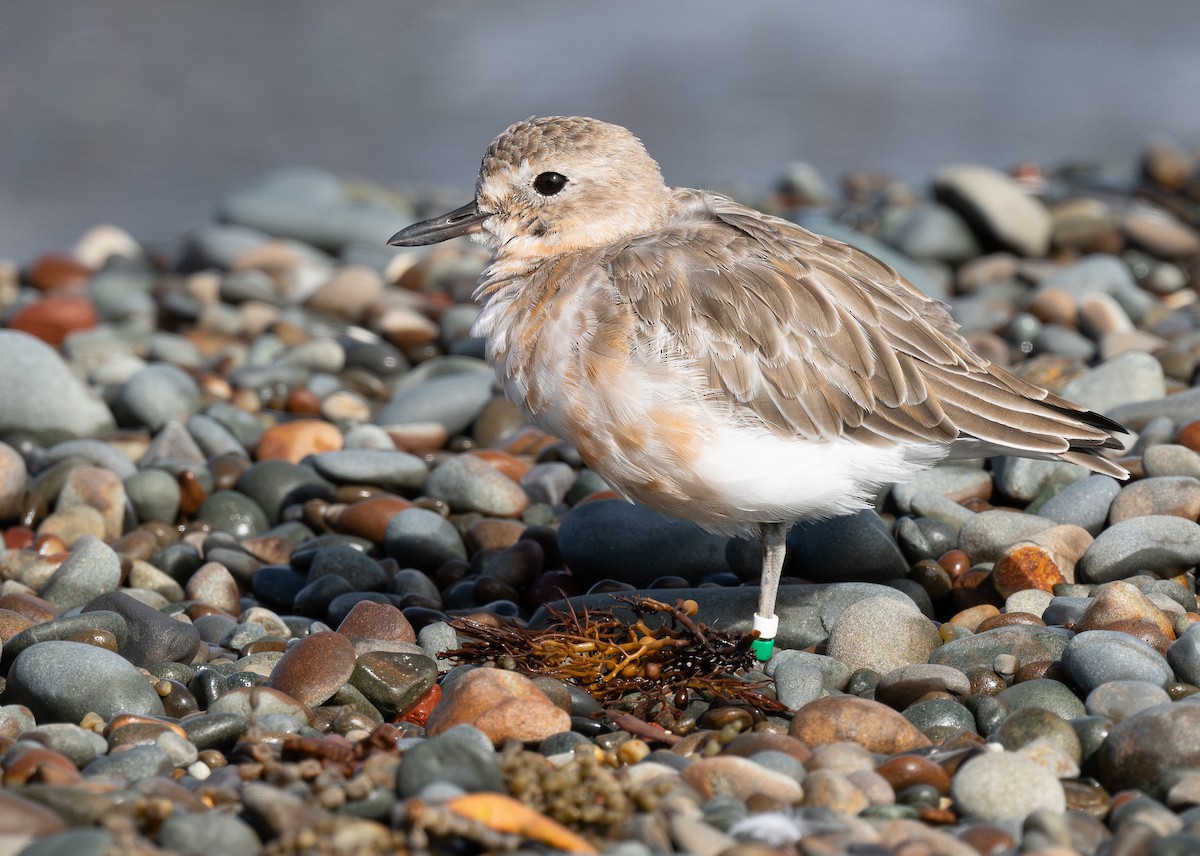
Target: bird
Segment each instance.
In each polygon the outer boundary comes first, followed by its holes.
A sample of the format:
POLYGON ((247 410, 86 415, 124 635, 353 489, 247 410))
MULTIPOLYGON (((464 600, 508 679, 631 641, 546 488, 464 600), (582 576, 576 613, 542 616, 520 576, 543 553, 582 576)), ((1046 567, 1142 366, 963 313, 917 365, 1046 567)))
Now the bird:
POLYGON ((877 492, 950 458, 1010 455, 1074 462, 1093 472, 1126 479, 1129 472, 1102 452, 1124 447, 1122 425, 1009 373, 972 349, 943 303, 926 295, 890 267, 864 251, 705 190, 669 187, 638 137, 621 126, 582 116, 518 120, 485 149, 472 201, 446 214, 410 225, 389 238, 389 245, 413 248, 467 235, 493 251, 474 294, 482 306, 471 332, 486 339, 486 355, 504 392, 539 427, 574 444, 582 460, 622 496, 721 535, 758 538, 763 554, 753 648, 759 661, 770 659, 779 625, 775 610, 789 527, 799 520, 824 519, 873 507, 877 492))

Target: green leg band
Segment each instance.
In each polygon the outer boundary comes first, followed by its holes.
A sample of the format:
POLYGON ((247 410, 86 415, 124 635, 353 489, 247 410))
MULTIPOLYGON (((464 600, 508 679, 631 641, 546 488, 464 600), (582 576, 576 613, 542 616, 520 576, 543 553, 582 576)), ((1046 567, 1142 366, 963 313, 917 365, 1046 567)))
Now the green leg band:
POLYGON ((751 648, 760 662, 765 662, 771 659, 773 651, 774 643, 774 639, 760 639, 753 640, 751 648))

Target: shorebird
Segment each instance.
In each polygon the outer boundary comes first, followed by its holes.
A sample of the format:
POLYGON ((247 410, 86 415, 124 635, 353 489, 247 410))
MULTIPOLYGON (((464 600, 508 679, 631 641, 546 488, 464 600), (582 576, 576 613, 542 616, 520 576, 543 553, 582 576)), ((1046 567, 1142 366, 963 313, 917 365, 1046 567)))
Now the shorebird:
POLYGON ((505 392, 540 427, 575 444, 582 459, 621 495, 719 534, 758 537, 763 555, 758 610, 754 618, 757 657, 769 659, 778 625, 775 607, 789 525, 798 520, 826 518, 872 507, 875 493, 947 458, 1003 454, 1072 462, 1123 479, 1128 472, 1101 453, 1120 447, 1121 425, 1016 377, 974 352, 944 307, 869 254, 707 191, 669 187, 639 140, 623 127, 584 117, 549 117, 517 122, 494 139, 483 157, 473 201, 447 214, 409 226, 388 240, 392 246, 420 246, 468 234, 493 249, 493 260, 482 275, 475 295, 484 305, 472 331, 487 338, 487 355, 505 392))

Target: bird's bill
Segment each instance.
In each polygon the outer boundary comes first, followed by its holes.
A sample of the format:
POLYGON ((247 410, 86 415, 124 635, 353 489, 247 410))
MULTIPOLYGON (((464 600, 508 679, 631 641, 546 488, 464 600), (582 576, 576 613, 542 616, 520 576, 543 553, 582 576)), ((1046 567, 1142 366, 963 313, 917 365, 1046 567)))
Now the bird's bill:
POLYGON ((482 231, 482 225, 487 215, 479 211, 474 200, 446 214, 413 224, 398 232, 387 241, 388 245, 402 247, 423 246, 482 231))

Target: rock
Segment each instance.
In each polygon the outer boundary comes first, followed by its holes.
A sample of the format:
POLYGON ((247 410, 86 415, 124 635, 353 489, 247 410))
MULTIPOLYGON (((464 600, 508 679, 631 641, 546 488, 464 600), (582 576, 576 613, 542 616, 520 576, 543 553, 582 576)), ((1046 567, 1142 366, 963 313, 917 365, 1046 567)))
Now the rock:
POLYGON ((320 705, 332 696, 349 680, 355 669, 356 658, 353 645, 341 634, 327 631, 314 633, 299 640, 287 650, 272 670, 269 685, 310 706, 320 705))
POLYGON ((1007 625, 949 641, 936 650, 930 657, 930 663, 950 666, 965 673, 980 668, 991 669, 997 656, 1005 654, 1015 656, 1019 665, 1035 662, 1053 661, 1060 658, 1070 639, 1069 634, 1062 629, 1032 625, 1007 625))
POLYGON ((136 600, 123 592, 118 591, 100 595, 84 606, 82 613, 101 611, 116 613, 126 619, 127 637, 120 651, 122 656, 137 666, 145 667, 164 662, 190 662, 200 643, 199 633, 192 624, 177 620, 136 600))
MULTIPOLYGON (((438 672, 437 664, 432 658, 423 654, 387 651, 368 651, 359 656, 348 682, 359 690, 386 717, 390 718, 402 713, 417 702, 436 684, 438 672)), ((473 723, 485 731, 479 723, 473 723)))
POLYGON ((870 751, 882 754, 894 754, 931 745, 929 739, 899 713, 878 702, 850 696, 840 696, 815 700, 796 712, 788 733, 810 747, 845 741, 856 743, 870 751))
POLYGON ((398 389, 376 417, 375 422, 381 426, 408 425, 433 422, 442 425, 451 435, 461 433, 471 424, 492 397, 494 376, 482 361, 474 361, 478 368, 430 377, 417 385, 398 389))
POLYGON ((1105 413, 1119 406, 1139 402, 1161 399, 1167 394, 1162 364, 1154 357, 1144 352, 1128 352, 1113 358, 1068 382, 1061 391, 1062 396, 1099 413, 1105 413))
POLYGON ((239 492, 228 490, 221 490, 213 493, 202 503, 197 513, 197 519, 208 522, 215 530, 227 533, 239 539, 243 539, 260 535, 268 529, 269 521, 263 510, 250 498, 239 492))
POLYGON ((1162 476, 1145 478, 1123 487, 1110 507, 1110 520, 1113 525, 1136 517, 1154 515, 1166 515, 1179 517, 1194 521, 1200 518, 1200 479, 1188 476, 1162 476))
MULTIPOLYGON (((908 562, 900 551, 888 526, 873 509, 856 513, 813 522, 802 522, 792 527, 787 536, 787 573, 817 582, 841 582, 849 579, 867 582, 883 582, 907 576, 908 562)), ((755 576, 760 568, 754 568, 755 576)))
POLYGON ((985 239, 1028 256, 1043 257, 1049 247, 1051 218, 1046 208, 1009 177, 995 170, 983 166, 966 165, 944 168, 934 177, 934 191, 938 201, 959 213, 985 239))
POLYGON ((875 688, 875 699, 897 710, 903 710, 926 694, 932 692, 945 692, 961 697, 969 695, 971 691, 970 681, 965 674, 949 666, 922 663, 898 667, 883 674, 875 688))
POLYGON ((420 457, 403 452, 366 449, 346 449, 315 454, 307 461, 320 475, 336 483, 365 484, 375 485, 390 491, 399 492, 418 488, 424 483, 429 471, 425 463, 420 457))
POLYGON ((1166 659, 1144 641, 1125 633, 1107 630, 1092 630, 1077 634, 1067 645, 1062 654, 1063 663, 1072 678, 1086 693, 1105 683, 1114 680, 1131 680, 1146 681, 1162 686, 1174 678, 1166 659))
POLYGON ((908 609, 896 601, 886 598, 868 598, 847 606, 831 629, 828 644, 829 655, 845 664, 849 670, 869 669, 883 674, 904 666, 926 663, 931 655, 941 644, 937 626, 915 608, 908 609))
POLYGON ((151 685, 129 661, 110 651, 84 643, 50 640, 31 646, 17 656, 9 671, 5 699, 8 703, 26 705, 41 722, 79 722, 90 710, 107 720, 121 713, 162 716, 164 712, 161 701, 151 685))
POLYGON ((719 756, 700 759, 687 766, 681 774, 682 780, 695 789, 704 800, 719 795, 727 795, 743 801, 758 794, 785 804, 798 803, 804 795, 801 785, 792 777, 769 770, 751 760, 734 756, 719 756))
POLYGON ((255 856, 262 851, 262 844, 252 828, 245 822, 237 817, 210 811, 195 813, 176 810, 163 822, 158 834, 158 843, 166 851, 193 854, 197 856, 255 856))
POLYGON ((198 387, 194 380, 179 368, 168 364, 160 363, 150 365, 136 373, 123 385, 117 397, 114 408, 124 423, 136 426, 145 426, 155 433, 171 420, 185 421, 199 409, 201 401, 198 387))
POLYGON ((1042 810, 1060 813, 1066 811, 1066 800, 1062 785, 1051 771, 1019 754, 1006 752, 992 752, 979 755, 963 764, 952 780, 951 795, 959 812, 967 819, 987 822, 1011 819, 1023 819, 1035 811, 1042 810))
POLYGON ((44 598, 63 610, 82 606, 103 593, 114 591, 121 582, 121 565, 119 557, 107 544, 95 537, 86 536, 75 542, 70 555, 55 572, 41 593, 44 598))
POLYGON ((488 791, 504 793, 506 786, 497 761, 498 757, 487 736, 471 725, 463 724, 447 729, 441 736, 419 742, 406 750, 397 775, 397 792, 403 798, 414 797, 430 784, 439 782, 451 784, 469 792, 488 791))
POLYGON ((1129 519, 1111 526, 1100 534, 1078 562, 1077 570, 1081 580, 1098 583, 1121 579, 1137 573, 1149 573, 1164 577, 1169 577, 1196 566, 1200 561, 1200 526, 1193 521, 1171 516, 1149 515, 1129 519))
POLYGON ((1002 510, 991 510, 977 514, 963 525, 959 535, 959 548, 966 552, 973 563, 993 562, 999 559, 1007 547, 1019 541, 1028 540, 1033 536, 1054 526, 1054 522, 1038 516, 1002 510))
POLYGON ((46 446, 70 439, 105 436, 115 429, 115 421, 109 409, 89 392, 70 370, 53 348, 28 334, 13 330, 0 330, 0 400, 22 404, 0 409, 0 439, 9 440, 27 436, 46 446))
POLYGON ((336 425, 321 419, 296 419, 291 421, 279 423, 265 430, 260 437, 257 448, 257 456, 260 461, 280 460, 296 463, 311 455, 342 449, 343 435, 336 425))
POLYGON ((726 538, 707 533, 694 524, 666 516, 623 500, 599 500, 578 505, 564 516, 558 530, 558 547, 563 561, 584 584, 589 586, 602 579, 618 579, 642 588, 661 576, 681 576, 691 582, 697 582, 707 576, 730 570, 725 558, 726 538))
POLYGON ((404 567, 414 567, 421 570, 433 571, 450 559, 467 559, 467 553, 459 533, 450 522, 434 512, 421 508, 411 508, 398 513, 388 522, 383 546, 386 554, 395 559, 404 567))
POLYGON ((427 733, 435 737, 462 723, 471 724, 487 735, 497 747, 508 740, 539 741, 555 733, 571 730, 570 716, 550 701, 528 678, 513 672, 482 668, 470 671, 448 686, 443 686, 444 697, 430 716, 426 726, 427 733))
POLYGON ((529 504, 529 499, 518 484, 481 459, 471 455, 456 455, 438 466, 429 474, 423 491, 429 496, 446 501, 455 511, 474 511, 490 516, 508 518, 519 516, 529 504))
POLYGON ((1200 767, 1200 703, 1185 700, 1154 707, 1136 714, 1114 725, 1098 751, 1099 777, 1104 787, 1113 793, 1128 789, 1138 789, 1155 798, 1164 797, 1179 771, 1200 767))
POLYGON ((1079 526, 1094 536, 1098 535, 1105 526, 1111 504, 1122 489, 1122 484, 1112 477, 1101 475, 1092 475, 1065 486, 1039 507, 1036 514, 1060 524, 1071 524, 1079 526))

